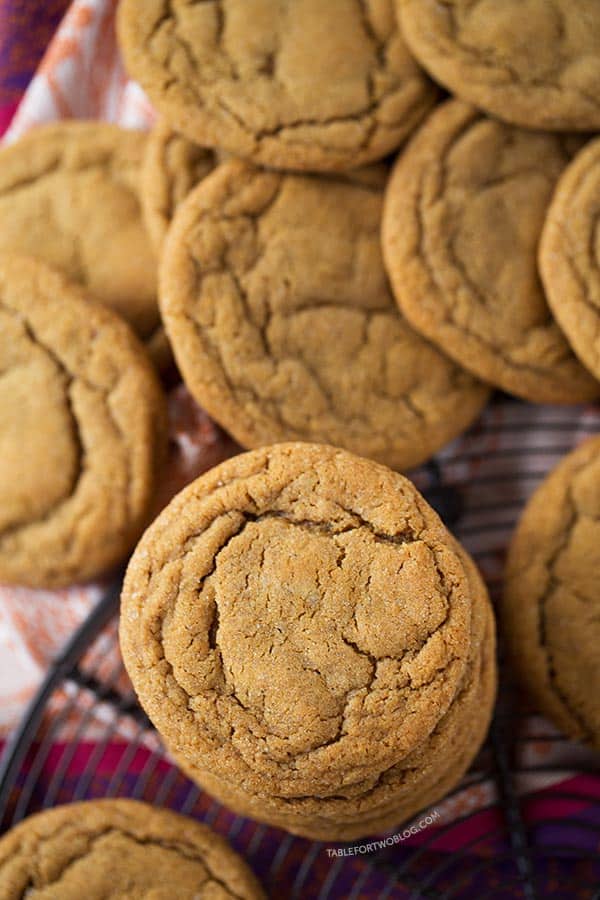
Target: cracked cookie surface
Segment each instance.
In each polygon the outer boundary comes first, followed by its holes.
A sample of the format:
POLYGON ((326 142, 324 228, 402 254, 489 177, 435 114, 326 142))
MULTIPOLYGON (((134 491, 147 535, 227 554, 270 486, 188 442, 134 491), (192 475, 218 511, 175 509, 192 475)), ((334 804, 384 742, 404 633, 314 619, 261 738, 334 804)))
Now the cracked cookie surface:
POLYGON ((461 98, 502 119, 527 128, 564 131, 597 131, 600 127, 600 6, 595 0, 446 0, 395 0, 406 41, 417 58, 436 80, 461 98))
POLYGON ((600 750, 600 588, 600 438, 595 436, 567 456, 541 485, 527 506, 512 540, 507 565, 507 578, 502 617, 508 647, 516 669, 541 710, 569 735, 584 740, 600 750))
POLYGON ((29 817, 0 839, 0 896, 5 900, 17 900, 30 896, 40 900, 142 900, 151 896, 153 900, 209 900, 264 900, 264 895, 250 869, 223 839, 204 825, 170 811, 132 800, 118 799, 90 801, 62 806, 29 817))
POLYGON ((129 71, 141 84, 162 114, 180 131, 199 144, 209 144, 264 165, 311 171, 350 169, 381 158, 394 149, 412 131, 435 100, 437 90, 411 58, 398 28, 392 0, 244 0, 206 0, 190 4, 181 0, 121 0, 118 22, 120 42, 129 71))
POLYGON ((540 245, 540 271, 550 306, 554 315, 578 357, 595 378, 600 379, 600 142, 596 140, 584 148, 573 160, 561 177, 547 216, 540 245))
POLYGON ((52 588, 92 577, 123 559, 146 524, 158 467, 166 450, 166 403, 146 353, 127 325, 111 311, 90 301, 80 288, 35 259, 13 257, 0 259, 0 481, 0 581, 52 588))
POLYGON ((335 444, 401 469, 418 465, 468 426, 486 402, 489 390, 416 335, 396 309, 383 266, 379 235, 383 195, 378 166, 342 177, 287 175, 260 170, 248 163, 229 160, 203 181, 180 207, 167 238, 160 271, 160 300, 163 317, 182 376, 200 404, 244 446, 253 447, 284 440, 310 440, 335 444))
POLYGON ((148 137, 143 160, 141 179, 141 200, 145 223, 155 250, 160 252, 168 229, 177 207, 195 186, 214 169, 218 162, 216 152, 191 141, 172 129, 165 120, 160 120, 148 137))
POLYGON ((475 598, 472 621, 471 651, 463 682, 448 710, 425 741, 396 764, 381 772, 375 771, 363 782, 345 786, 333 796, 309 796, 286 798, 243 791, 238 783, 227 783, 174 754, 178 764, 186 774, 219 800, 240 814, 280 827, 314 840, 353 840, 394 827, 441 798, 456 785, 476 755, 487 731, 494 704, 496 681, 494 620, 486 589, 476 573, 470 584, 475 598))
POLYGON ((472 590, 464 564, 447 530, 409 481, 385 467, 329 446, 297 443, 256 450, 223 463, 181 492, 147 531, 130 562, 122 596, 120 636, 125 663, 144 708, 176 753, 248 791, 288 796, 331 794, 395 763, 426 739, 450 706, 463 680, 471 647, 472 590))
POLYGON ((386 191, 383 220, 384 259, 397 302, 411 324, 457 362, 485 381, 527 400, 544 403, 576 403, 596 399, 600 386, 577 360, 551 314, 538 273, 536 251, 555 184, 581 143, 577 137, 527 131, 493 120, 459 101, 449 101, 434 112, 397 162, 386 191))
POLYGON ((147 135, 104 123, 81 121, 65 121, 35 128, 15 144, 0 149, 0 253, 27 254, 51 265, 82 286, 94 297, 122 315, 145 343, 156 362, 161 366, 168 352, 158 310, 156 280, 156 262, 142 219, 139 198, 139 174, 147 135))

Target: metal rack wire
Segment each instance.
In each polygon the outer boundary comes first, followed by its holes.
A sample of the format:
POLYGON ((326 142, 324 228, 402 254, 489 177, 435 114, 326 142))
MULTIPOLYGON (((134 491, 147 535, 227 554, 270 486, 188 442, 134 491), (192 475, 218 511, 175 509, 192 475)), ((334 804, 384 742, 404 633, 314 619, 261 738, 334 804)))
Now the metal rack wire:
MULTIPOLYGON (((225 835, 254 868, 271 896, 279 898, 449 898, 600 898, 600 760, 558 734, 528 710, 504 665, 498 704, 488 740, 467 777, 440 807, 447 812, 444 821, 415 837, 365 855, 329 857, 325 847, 237 817, 205 795, 169 763, 157 737, 126 682, 115 642, 119 584, 117 580, 55 661, 0 761, 0 826, 5 829, 37 809, 94 796, 131 796, 193 815, 225 835), (466 800, 480 797, 474 809, 465 810, 466 800), (87 738, 93 723, 94 743, 87 738)), ((504 402, 500 422, 493 405, 476 429, 415 475, 416 482, 482 567, 494 601, 501 587, 503 550, 527 495, 580 437, 600 431, 600 411, 538 409, 532 424, 530 406, 504 402)))

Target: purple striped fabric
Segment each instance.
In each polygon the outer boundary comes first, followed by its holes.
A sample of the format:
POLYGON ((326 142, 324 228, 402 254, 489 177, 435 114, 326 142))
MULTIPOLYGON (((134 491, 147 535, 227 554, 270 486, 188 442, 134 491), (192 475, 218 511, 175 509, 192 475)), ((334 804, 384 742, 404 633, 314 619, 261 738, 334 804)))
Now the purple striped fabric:
POLYGON ((5 131, 57 25, 69 4, 67 0, 0 0, 0 136, 5 131))

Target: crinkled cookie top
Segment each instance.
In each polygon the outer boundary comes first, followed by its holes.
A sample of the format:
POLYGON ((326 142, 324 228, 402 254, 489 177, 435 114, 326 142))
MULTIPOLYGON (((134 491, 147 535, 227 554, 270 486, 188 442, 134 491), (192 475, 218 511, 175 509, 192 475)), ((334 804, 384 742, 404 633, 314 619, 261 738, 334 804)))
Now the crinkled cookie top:
POLYGON ((145 525, 154 493, 157 471, 166 449, 166 404, 160 385, 140 343, 125 323, 111 311, 90 301, 81 289, 40 262, 26 257, 1 257, 0 262, 0 558, 0 581, 52 588, 92 577, 119 561, 128 552, 145 525))
POLYGON ((598 704, 600 689, 600 589, 600 438, 592 438, 568 455, 541 485, 526 508, 512 541, 508 561, 504 616, 509 650, 525 684, 547 715, 569 734, 600 747, 600 710, 598 704))
POLYGON ((150 527, 130 562, 122 598, 121 641, 125 662, 142 704, 174 750, 197 765, 247 789, 285 796, 334 792, 402 759, 431 734, 459 690, 471 651, 472 590, 462 560, 437 516, 407 479, 375 463, 323 445, 281 444, 232 458, 186 488, 150 527))
POLYGON ((202 824, 164 809, 154 808, 147 804, 129 800, 117 799, 70 804, 42 812, 23 821, 0 840, 0 896, 5 900, 20 900, 25 897, 47 900, 143 900, 150 897, 154 900, 229 900, 261 900, 264 896, 252 873, 225 841, 202 824))
POLYGON ((410 56, 399 31, 392 0, 243 0, 212 0, 192 4, 179 0, 122 0, 119 11, 119 39, 130 73, 141 83, 158 109, 176 128, 201 145, 209 144, 266 165, 305 170, 348 169, 382 157, 400 144, 415 127, 434 101, 436 90, 410 56))
POLYGON ((230 161, 218 167, 183 203, 175 218, 164 250, 160 275, 161 312, 184 380, 200 404, 246 448, 288 440, 305 440, 334 444, 402 470, 424 461, 471 423, 487 399, 489 390, 415 333, 397 310, 383 266, 380 237, 385 170, 374 166, 343 177, 288 175, 261 170, 249 163, 230 161))
POLYGON ((139 197, 139 176, 146 140, 146 134, 119 128, 106 122, 66 121, 35 128, 17 143, 0 149, 0 253, 28 254, 52 266, 83 286, 98 300, 113 308, 129 322, 143 340, 151 342, 160 326, 156 292, 156 263, 142 220, 139 197))
POLYGON ((528 128, 570 131, 597 131, 600 127, 600 6, 596 0, 395 0, 402 27, 412 52, 434 78, 458 96, 507 121, 528 128))
POLYGON ((387 187, 383 223, 384 258, 398 304, 410 323, 451 357, 480 378, 535 403, 574 403, 592 400, 600 394, 600 386, 576 358, 550 311, 538 271, 537 253, 544 222, 556 183, 582 142, 578 137, 531 131, 504 124, 459 101, 450 100, 434 112, 397 162, 387 187))

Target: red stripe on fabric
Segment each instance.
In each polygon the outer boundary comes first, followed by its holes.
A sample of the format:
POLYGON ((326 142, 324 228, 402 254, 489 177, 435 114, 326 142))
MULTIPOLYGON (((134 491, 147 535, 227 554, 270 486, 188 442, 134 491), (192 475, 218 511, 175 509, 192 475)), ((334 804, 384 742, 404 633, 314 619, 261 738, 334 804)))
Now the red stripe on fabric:
POLYGON ((10 124, 11 121, 18 106, 18 103, 15 103, 0 107, 0 137, 4 134, 10 124))

